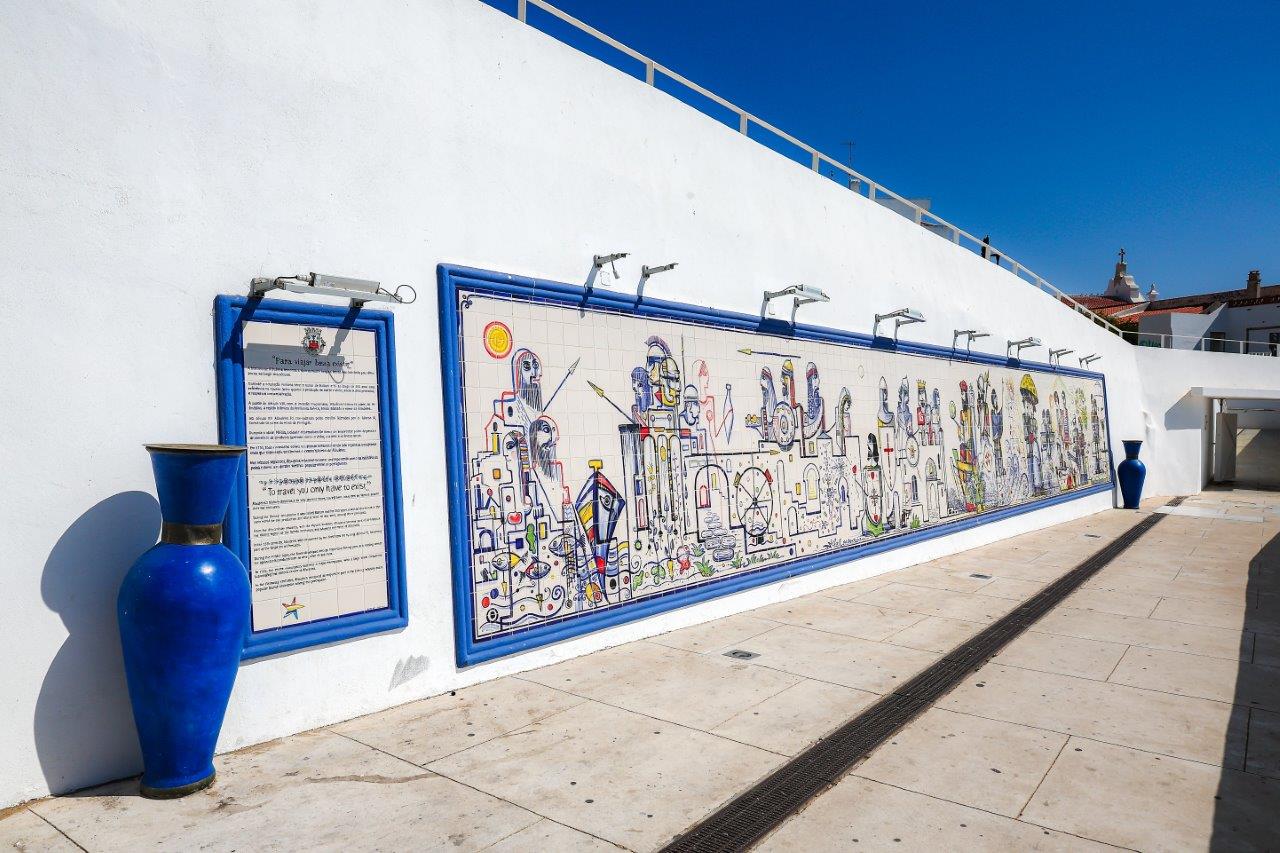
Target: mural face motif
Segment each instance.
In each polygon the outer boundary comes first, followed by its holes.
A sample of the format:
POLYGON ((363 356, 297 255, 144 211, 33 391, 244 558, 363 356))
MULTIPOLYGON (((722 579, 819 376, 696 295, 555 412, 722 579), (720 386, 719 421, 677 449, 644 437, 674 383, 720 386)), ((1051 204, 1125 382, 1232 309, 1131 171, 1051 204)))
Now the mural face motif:
POLYGON ((465 292, 460 303, 471 596, 476 641, 503 636, 824 553, 846 551, 853 560, 863 544, 1111 481, 1103 387, 1094 379, 759 335, 700 325, 465 292))

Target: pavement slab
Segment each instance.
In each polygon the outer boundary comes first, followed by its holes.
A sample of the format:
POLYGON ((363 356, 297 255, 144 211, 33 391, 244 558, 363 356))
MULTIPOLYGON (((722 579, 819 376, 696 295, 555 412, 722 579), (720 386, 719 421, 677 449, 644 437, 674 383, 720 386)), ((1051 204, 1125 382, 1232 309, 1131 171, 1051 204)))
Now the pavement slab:
POLYGON ((809 851, 889 850, 934 853, 946 850, 989 851, 1091 851, 1107 849, 1098 844, 999 815, 853 776, 816 798, 805 809, 757 846, 755 850, 782 853, 809 851))
POLYGON ((356 841, 366 849, 449 849, 478 851, 539 820, 539 816, 508 801, 453 783, 445 778, 331 732, 321 730, 297 735, 219 758, 219 780, 212 787, 179 800, 157 801, 140 798, 135 779, 33 804, 31 808, 88 851, 135 851, 142 849, 231 851, 238 850, 284 851, 302 849, 341 849, 356 841))
POLYGON ((938 704, 947 709, 1068 734, 1080 735, 1107 742, 1221 766, 1241 767, 1244 753, 1243 728, 1236 730, 1237 716, 1248 712, 1219 702, 1085 679, 992 664, 971 676, 938 704))
POLYGON ((880 694, 890 692, 936 660, 940 655, 924 651, 796 626, 784 625, 752 639, 746 647, 760 656, 745 663, 749 666, 767 668, 880 694))
POLYGON ((1042 825, 1095 838, 1114 845, 1147 851, 1183 851, 1197 849, 1269 851, 1280 847, 1280 826, 1274 818, 1280 811, 1280 784, 1257 776, 1073 737, 1026 809, 1023 817, 1042 825))
POLYGON ((653 850, 785 760, 782 756, 699 731, 591 701, 434 763, 429 768, 454 780, 600 838, 637 850, 653 850))
POLYGON ((620 646, 519 675, 519 678, 662 720, 706 730, 801 681, 798 676, 751 665, 725 657, 706 655, 645 642, 620 646))
POLYGON ((421 765, 493 738, 580 703, 586 699, 537 684, 515 679, 499 679, 431 698, 399 706, 333 726, 331 730, 415 764, 421 765))
POLYGON ((777 753, 793 756, 881 698, 877 693, 806 679, 755 706, 743 711, 711 730, 715 734, 777 753))
POLYGON ((1106 681, 1129 647, 1121 644, 1074 637, 1047 634, 1032 630, 1018 637, 993 658, 993 662, 1010 666, 1101 681, 1106 681))
POLYGON ((854 770, 856 775, 928 795, 1016 818, 1056 759, 1067 740, 1066 735, 934 708, 927 712, 885 744, 854 770))
POLYGON ((0 812, 0 850, 11 850, 20 853, 62 853, 81 850, 58 830, 27 808, 19 808, 0 812))

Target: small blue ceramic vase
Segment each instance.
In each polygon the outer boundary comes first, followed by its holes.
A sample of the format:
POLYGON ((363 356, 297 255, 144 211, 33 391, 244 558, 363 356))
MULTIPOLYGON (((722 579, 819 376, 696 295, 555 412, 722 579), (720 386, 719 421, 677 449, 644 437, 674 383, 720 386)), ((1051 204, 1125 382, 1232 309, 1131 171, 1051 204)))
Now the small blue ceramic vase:
POLYGON ((240 469, 244 448, 220 445, 149 445, 163 521, 161 540, 134 563, 121 585, 116 605, 130 699, 144 762, 140 793, 149 798, 177 798, 209 786, 214 780, 213 754, 241 657, 250 609, 250 588, 246 570, 238 558, 222 545, 222 522, 240 469))
POLYGON ((1146 475, 1146 465, 1138 458, 1142 443, 1140 440, 1127 440, 1122 442, 1124 446, 1126 457, 1117 467, 1117 473, 1123 498, 1123 508, 1128 509, 1138 509, 1141 499, 1142 491, 1146 475))

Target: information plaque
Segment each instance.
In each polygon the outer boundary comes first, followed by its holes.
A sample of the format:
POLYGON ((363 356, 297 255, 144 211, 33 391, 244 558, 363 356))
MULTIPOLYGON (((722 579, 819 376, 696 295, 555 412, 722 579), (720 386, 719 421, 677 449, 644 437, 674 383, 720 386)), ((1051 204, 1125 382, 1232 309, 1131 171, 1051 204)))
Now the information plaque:
POLYGON ((215 302, 221 442, 247 445, 246 470, 229 509, 225 541, 250 570, 252 610, 244 657, 252 658, 402 627, 406 624, 394 375, 392 318, 390 313, 222 296, 215 302))

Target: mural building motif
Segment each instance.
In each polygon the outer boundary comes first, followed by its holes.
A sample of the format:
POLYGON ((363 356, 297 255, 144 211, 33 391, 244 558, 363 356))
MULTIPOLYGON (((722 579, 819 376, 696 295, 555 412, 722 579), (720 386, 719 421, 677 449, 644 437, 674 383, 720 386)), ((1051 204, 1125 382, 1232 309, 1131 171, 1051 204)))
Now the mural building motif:
POLYGON ((473 620, 477 642, 827 552, 847 550, 856 559, 859 545, 1111 481, 1103 385, 1096 379, 749 333, 710 326, 465 292, 459 296, 473 620))

